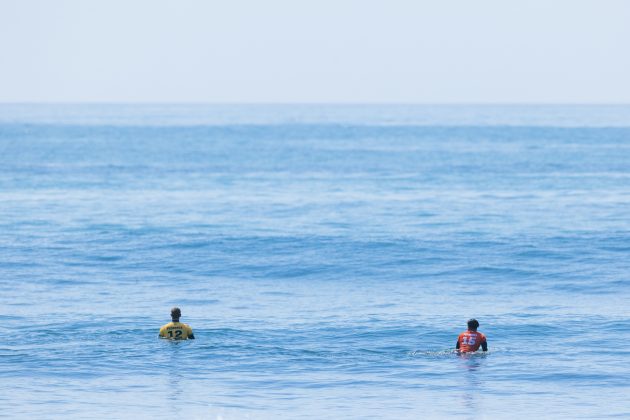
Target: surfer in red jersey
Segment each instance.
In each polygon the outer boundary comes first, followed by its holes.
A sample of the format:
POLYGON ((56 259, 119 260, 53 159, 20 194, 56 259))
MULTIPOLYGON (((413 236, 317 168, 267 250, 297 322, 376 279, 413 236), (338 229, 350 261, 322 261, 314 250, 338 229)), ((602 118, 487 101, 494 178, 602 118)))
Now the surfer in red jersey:
POLYGON ((471 319, 467 321, 468 330, 459 335, 456 345, 456 349, 460 352, 465 353, 474 352, 478 350, 481 345, 483 352, 488 351, 487 340, 485 335, 477 331, 480 323, 475 319, 471 319))

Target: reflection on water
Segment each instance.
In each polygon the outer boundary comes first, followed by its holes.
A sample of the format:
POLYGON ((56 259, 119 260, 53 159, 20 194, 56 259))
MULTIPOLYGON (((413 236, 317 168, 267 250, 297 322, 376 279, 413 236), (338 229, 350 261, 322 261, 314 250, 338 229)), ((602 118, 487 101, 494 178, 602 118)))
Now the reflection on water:
POLYGON ((462 407, 472 416, 478 413, 479 401, 484 396, 482 390, 484 383, 484 376, 483 367, 487 354, 485 353, 458 353, 459 368, 462 373, 461 377, 462 381, 460 398, 462 407))
MULTIPOLYGON (((182 379, 180 353, 182 349, 179 342, 169 342, 170 351, 168 363, 165 367, 168 373, 165 377, 167 380, 167 389, 169 390, 168 399, 174 402, 177 401, 181 401, 184 392, 181 385, 182 379)), ((176 405, 171 405, 172 409, 175 409, 176 405)))

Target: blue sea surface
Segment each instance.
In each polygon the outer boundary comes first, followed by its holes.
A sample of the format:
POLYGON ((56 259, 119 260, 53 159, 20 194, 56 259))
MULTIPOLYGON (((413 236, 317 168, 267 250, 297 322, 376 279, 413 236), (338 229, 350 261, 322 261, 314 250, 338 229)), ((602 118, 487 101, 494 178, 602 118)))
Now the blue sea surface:
POLYGON ((567 106, 99 105, 15 105, 0 105, 0 289, 0 415, 9 418, 366 418, 630 418, 630 402, 630 106, 567 106), (452 351, 457 337, 471 317, 477 318, 489 342, 489 353, 460 356, 452 351), (173 342, 156 338, 159 327, 169 321, 169 309, 177 304, 196 335, 195 341, 173 342))

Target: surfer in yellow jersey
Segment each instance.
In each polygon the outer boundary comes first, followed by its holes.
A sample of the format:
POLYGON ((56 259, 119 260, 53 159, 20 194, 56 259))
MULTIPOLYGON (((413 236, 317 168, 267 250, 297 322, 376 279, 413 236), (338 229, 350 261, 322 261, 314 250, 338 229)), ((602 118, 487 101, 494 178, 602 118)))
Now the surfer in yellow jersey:
POLYGON ((190 326, 184 323, 180 323, 179 320, 181 316, 181 310, 177 307, 171 308, 171 314, 172 322, 166 324, 160 328, 159 337, 169 339, 178 340, 195 339, 192 329, 190 326))

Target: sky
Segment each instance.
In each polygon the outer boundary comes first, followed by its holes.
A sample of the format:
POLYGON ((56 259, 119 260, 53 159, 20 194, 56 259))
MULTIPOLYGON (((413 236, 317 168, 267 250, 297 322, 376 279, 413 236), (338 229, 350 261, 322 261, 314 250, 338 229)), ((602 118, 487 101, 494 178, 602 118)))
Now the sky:
POLYGON ((290 103, 630 103, 630 0, 314 0, 98 0, 0 0, 0 102, 290 103))

